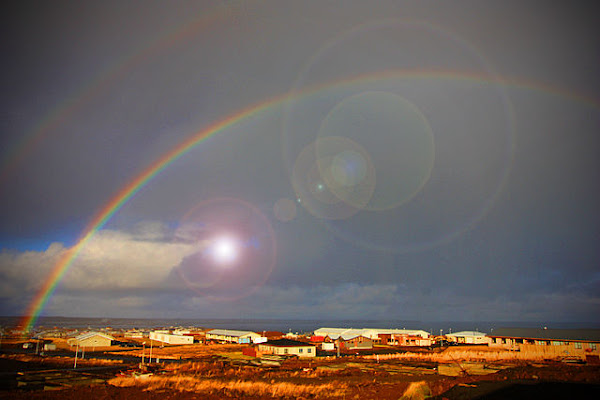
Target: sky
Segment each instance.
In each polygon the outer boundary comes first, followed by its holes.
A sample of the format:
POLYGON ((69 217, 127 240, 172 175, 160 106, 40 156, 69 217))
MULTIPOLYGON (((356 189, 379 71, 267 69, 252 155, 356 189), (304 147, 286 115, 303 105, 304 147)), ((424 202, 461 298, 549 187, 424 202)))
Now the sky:
POLYGON ((412 1, 206 1, 19 2, 8 8, 3 26, 0 159, 0 315, 23 315, 52 279, 56 284, 41 307, 41 315, 83 317, 365 319, 488 321, 549 321, 600 324, 600 74, 600 38, 591 2, 552 4, 542 1, 412 1), (121 196, 133 181, 164 162, 128 197, 121 196), (100 222, 97 217, 116 199, 125 200, 100 222), (77 253, 67 265, 63 261, 76 246, 77 253), (61 279, 52 276, 64 264, 61 279))

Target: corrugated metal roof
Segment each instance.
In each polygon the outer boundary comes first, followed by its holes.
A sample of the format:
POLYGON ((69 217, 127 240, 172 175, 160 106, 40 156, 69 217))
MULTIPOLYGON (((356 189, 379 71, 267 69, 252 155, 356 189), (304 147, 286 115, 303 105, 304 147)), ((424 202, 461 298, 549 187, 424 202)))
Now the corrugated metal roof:
POLYGON ((466 336, 472 337, 485 336, 488 334, 476 331, 459 331, 461 332, 449 333, 445 336, 464 337, 468 337, 466 336))
POLYGON ((89 332, 81 334, 74 338, 78 341, 80 341, 85 340, 95 336, 100 336, 105 338, 109 340, 113 340, 115 339, 111 336, 103 333, 97 332, 89 332))
POLYGON ((600 342, 600 329, 551 329, 529 328, 499 328, 494 330, 487 336, 496 337, 508 337, 532 339, 546 339, 579 341, 591 341, 600 342))
POLYGON ((314 331, 314 335, 324 336, 328 336, 332 339, 336 339, 343 335, 348 335, 353 334, 357 336, 361 335, 372 339, 379 334, 397 334, 415 336, 420 336, 425 338, 429 337, 429 333, 425 331, 421 330, 395 329, 389 329, 367 328, 360 329, 336 328, 320 328, 314 331))
POLYGON ((371 339, 361 334, 349 333, 347 334, 345 333, 340 336, 342 340, 346 340, 345 341, 353 339, 359 337, 364 337, 368 339, 371 339))
POLYGON ((224 336, 238 337, 245 336, 250 334, 251 335, 260 336, 260 335, 254 332, 250 331, 232 330, 222 329, 214 329, 207 332, 207 334, 221 335, 224 336))

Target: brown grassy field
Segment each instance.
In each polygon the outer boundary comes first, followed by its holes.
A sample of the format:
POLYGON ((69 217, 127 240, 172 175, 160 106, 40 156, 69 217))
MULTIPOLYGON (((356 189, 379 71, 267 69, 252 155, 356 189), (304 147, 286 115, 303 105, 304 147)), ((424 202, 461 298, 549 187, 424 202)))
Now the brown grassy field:
MULTIPOLYGON (((152 374, 133 371, 115 377, 91 391, 83 387, 74 387, 61 390, 60 395, 47 392, 0 392, 0 398, 79 399, 182 399, 282 399, 289 398, 344 399, 379 399, 422 398, 442 395, 452 388, 471 392, 472 396, 459 398, 473 398, 482 385, 491 383, 499 387, 514 381, 600 383, 600 366, 581 366, 501 358, 497 350, 478 346, 450 348, 443 351, 421 351, 413 353, 400 353, 387 356, 354 356, 338 358, 288 359, 280 367, 270 368, 246 365, 242 361, 250 358, 242 355, 240 345, 197 345, 153 347, 153 357, 191 359, 187 362, 152 364, 152 374)), ((60 361, 67 367, 73 363, 73 357, 50 357, 20 356, 25 362, 47 362, 57 366, 60 361)), ((114 353, 141 356, 142 349, 128 350, 114 353)), ((149 348, 145 348, 145 357, 149 356, 149 348)), ((77 361, 88 363, 94 360, 77 361)))
MULTIPOLYGON (((154 342, 151 349, 149 341, 144 348, 138 348, 124 351, 120 348, 117 354, 124 355, 129 355, 139 357, 144 353, 144 357, 149 358, 152 351, 152 359, 199 359, 213 357, 215 356, 246 358, 245 356, 242 357, 242 348, 248 346, 234 344, 214 345, 203 345, 199 344, 181 345, 167 345, 161 346, 160 342, 154 342)), ((116 349, 110 349, 114 351, 116 349)))

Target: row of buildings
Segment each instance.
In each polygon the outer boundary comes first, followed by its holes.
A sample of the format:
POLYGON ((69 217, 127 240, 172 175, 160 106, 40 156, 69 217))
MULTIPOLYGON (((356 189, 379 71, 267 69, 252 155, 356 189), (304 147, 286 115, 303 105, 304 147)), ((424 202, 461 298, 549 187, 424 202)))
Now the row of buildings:
MULTIPOLYGON (((157 330, 148 333, 147 337, 152 341, 173 345, 191 344, 195 342, 211 342, 245 344, 252 345, 256 353, 268 353, 280 355, 294 355, 304 357, 314 357, 319 349, 325 351, 343 350, 348 351, 372 349, 375 345, 396 346, 414 346, 427 347, 441 341, 457 344, 485 345, 515 351, 542 354, 551 357, 566 356, 592 359, 600 355, 600 330, 576 330, 513 328, 500 328, 489 334, 476 331, 463 331, 435 337, 422 330, 390 329, 375 329, 319 328, 309 336, 303 336, 296 340, 297 336, 278 332, 256 332, 240 330, 216 329, 205 331, 201 333, 183 330, 157 330)), ((67 340, 70 345, 90 348, 110 346, 116 339, 105 333, 97 332, 88 332, 67 340)))

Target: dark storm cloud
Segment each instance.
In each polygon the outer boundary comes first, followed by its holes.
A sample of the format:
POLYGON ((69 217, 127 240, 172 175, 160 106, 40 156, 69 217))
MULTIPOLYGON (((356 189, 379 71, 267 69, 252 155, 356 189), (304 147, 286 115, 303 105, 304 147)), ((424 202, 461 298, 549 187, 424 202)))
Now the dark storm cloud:
MULTIPOLYGON (((160 2, 22 4, 10 10, 11 19, 4 27, 3 106, 0 239, 3 243, 1 312, 19 314, 63 251, 76 240, 97 211, 138 174, 186 138, 248 106, 288 92, 325 84, 319 92, 269 105, 264 111, 230 126, 196 146, 157 175, 116 214, 76 260, 47 308, 60 315, 75 298, 83 304, 77 313, 104 314, 167 313, 173 309, 188 317, 202 311, 232 315, 327 317, 330 313, 347 317, 417 317, 422 313, 437 319, 459 312, 472 318, 597 320, 600 205, 598 48, 600 41, 590 4, 550 5, 539 2, 506 2, 494 4, 466 1, 441 4, 430 2, 196 2, 167 6, 160 2), (182 267, 195 277, 199 241, 178 232, 190 211, 214 198, 236 198, 252 206, 275 232, 276 265, 263 284, 246 277, 254 292, 246 298, 225 303, 204 297, 174 273, 182 267), (295 186, 290 177, 297 157, 306 146, 332 131, 360 144, 380 171, 372 206, 343 221, 321 219, 323 203, 297 202, 297 197, 317 195, 318 173, 295 186), (390 126, 371 122, 367 108, 353 124, 336 121, 332 111, 350 97, 373 92, 393 93, 407 102, 396 111, 405 116, 414 105, 430 127, 434 145, 431 172, 412 196, 401 191, 417 173, 427 172, 427 149, 393 158, 395 146, 414 144, 376 131, 390 126), (295 216, 285 223, 274 215, 274 206, 281 198, 295 201, 295 216), (40 140, 15 159, 20 143, 37 134, 40 140), (371 77, 358 82, 334 85, 359 73, 371 77), (383 71, 396 70, 397 76, 382 78, 383 71), (36 242, 31 251, 22 251, 26 243, 36 242), (407 68, 417 74, 403 76, 407 68)), ((357 201, 348 187, 336 188, 351 201, 357 201)), ((415 124, 397 128, 408 136, 415 124)), ((306 167, 313 175, 320 167, 306 167)), ((346 184, 357 176, 346 175, 346 184)))

